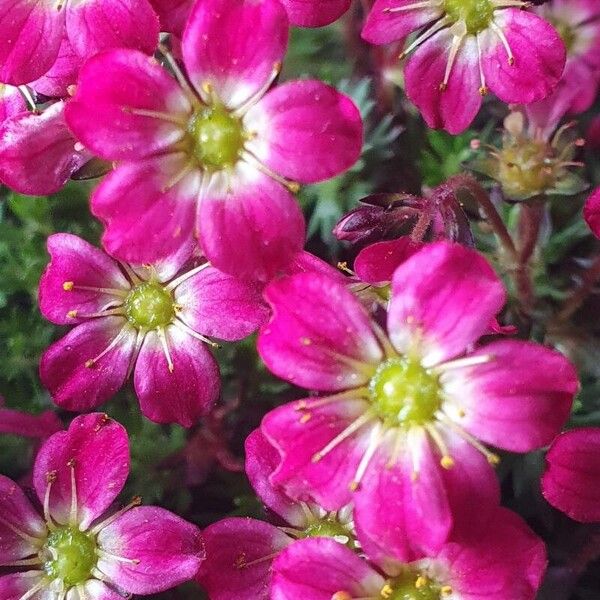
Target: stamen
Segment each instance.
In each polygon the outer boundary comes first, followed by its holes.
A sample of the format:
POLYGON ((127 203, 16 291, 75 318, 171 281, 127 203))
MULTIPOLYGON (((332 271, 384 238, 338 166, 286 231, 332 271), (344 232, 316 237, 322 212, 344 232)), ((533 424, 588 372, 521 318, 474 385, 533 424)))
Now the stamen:
POLYGON ((35 101, 29 90, 25 85, 20 85, 22 86, 18 86, 19 91, 26 101, 29 106, 33 112, 38 112, 35 101))
POLYGON ((84 363, 86 368, 92 368, 98 361, 115 347, 122 339, 125 336, 129 329, 128 325, 125 325, 110 343, 100 354, 93 358, 88 360, 84 363))
POLYGON ((280 554, 278 552, 247 562, 246 563, 246 558, 245 553, 240 554, 235 560, 234 565, 237 569, 243 569, 258 564, 268 561, 272 560, 280 554))
POLYGON ((177 318, 172 323, 181 330, 195 338, 209 345, 214 348, 220 348, 221 346, 217 343, 202 335, 192 329, 183 321, 177 318))
POLYGON ((451 370, 469 367, 478 365, 485 364, 495 359, 495 355, 489 354, 483 355, 469 356, 439 364, 431 369, 437 374, 440 374, 451 370))
POLYGON ((332 595, 331 600, 351 600, 354 598, 348 592, 344 591, 337 591, 332 595))
POLYGON ((78 507, 77 490, 75 472, 75 459, 71 458, 67 463, 70 470, 71 490, 71 503, 70 510, 69 523, 72 527, 78 524, 78 507))
POLYGON ((166 359, 169 372, 173 373, 174 369, 174 365, 172 361, 168 344, 167 338, 165 333, 164 328, 160 327, 156 331, 157 335, 159 339, 166 359))
POLYGON ((132 282, 135 287, 143 281, 139 275, 131 268, 131 266, 126 263, 120 262, 120 265, 127 275, 132 282))
POLYGON ((42 580, 20 597, 19 600, 27 600, 35 595, 47 585, 47 584, 46 580, 42 579, 42 580))
POLYGON ((262 87, 249 98, 231 112, 232 116, 237 117, 241 117, 263 97, 269 89, 281 71, 282 63, 277 61, 273 66, 272 71, 262 87))
POLYGON ((467 32, 465 21, 459 21, 449 29, 453 34, 452 42, 447 62, 443 81, 438 88, 444 92, 447 88, 451 72, 462 43, 466 36, 467 32))
POLYGON ((187 121, 171 114, 147 109, 135 108, 127 106, 121 106, 122 111, 128 114, 132 114, 136 116, 148 117, 174 124, 182 128, 181 137, 183 138, 187 124, 187 121))
POLYGON ((210 262, 206 262, 201 265, 185 273, 173 280, 167 285, 163 288, 167 291, 171 292, 182 283, 188 279, 194 276, 198 273, 211 266, 210 262))
POLYGON ((394 467, 396 463, 401 450, 404 444, 406 437, 405 431, 401 428, 396 428, 396 436, 393 447, 392 452, 389 459, 386 464, 386 468, 390 469, 394 467))
POLYGON ((452 21, 449 16, 445 16, 427 30, 422 34, 415 39, 407 48, 402 51, 398 58, 401 60, 409 54, 417 47, 426 41, 436 33, 450 25, 452 21))
POLYGON ((18 560, 13 562, 6 563, 2 563, 2 567, 22 567, 35 565, 39 565, 43 562, 39 556, 27 559, 18 560))
POLYGON ((131 373, 132 373, 138 358, 144 340, 147 334, 147 332, 141 329, 137 331, 136 339, 133 351, 130 357, 126 376, 126 380, 130 377, 131 373))
POLYGON ((112 554, 101 549, 97 549, 96 552, 99 557, 106 560, 112 560, 123 563, 127 564, 138 565, 141 561, 138 559, 131 559, 112 554))
POLYGON ((379 447, 385 433, 384 429, 379 423, 372 429, 369 442, 366 450, 357 468, 354 479, 350 483, 348 488, 352 491, 357 491, 359 488, 363 477, 375 453, 379 447))
POLYGON ((417 589, 421 589, 427 586, 429 582, 429 581, 426 576, 420 575, 419 575, 415 581, 415 588, 417 589))
POLYGON ((295 404, 295 411, 303 411, 312 409, 338 401, 348 399, 355 399, 368 398, 368 387, 362 387, 346 391, 320 398, 299 400, 295 404))
POLYGON ((508 65, 513 66, 515 62, 514 56, 511 49, 508 41, 504 33, 500 27, 493 21, 490 24, 492 29, 500 39, 507 53, 508 57, 508 65))
POLYGON ((449 452, 448 448, 440 433, 437 429, 435 424, 430 423, 423 425, 434 442, 441 455, 440 464, 446 470, 452 469, 455 463, 449 452))
POLYGON ((56 481, 57 477, 57 471, 51 471, 46 474, 46 478, 47 486, 45 491, 43 507, 44 513, 44 517, 47 525, 51 532, 57 528, 50 514, 50 493, 52 485, 56 481))
POLYGON ((481 84, 479 90, 480 95, 484 96, 488 94, 489 90, 486 84, 485 74, 484 73, 482 63, 482 55, 480 39, 480 34, 477 32, 476 39, 478 55, 478 65, 480 77, 481 84))
POLYGON ((349 270, 348 265, 346 261, 341 261, 337 263, 337 268, 343 272, 355 278, 356 274, 356 273, 350 269, 349 270))
POLYGON ((193 103, 197 103, 199 99, 202 100, 198 95, 196 91, 189 83, 186 76, 180 68, 177 62, 167 47, 162 44, 159 44, 158 49, 165 59, 173 72, 175 78, 187 94, 189 98, 193 103))
POLYGON ((290 181, 275 173, 261 162, 256 156, 246 149, 244 148, 240 154, 240 158, 255 167, 263 173, 288 189, 291 193, 295 194, 299 192, 301 187, 298 182, 290 181))
POLYGON ((351 436, 362 427, 371 421, 375 420, 375 416, 369 412, 365 412, 354 421, 339 434, 334 438, 320 451, 314 454, 311 461, 314 463, 318 462, 345 440, 351 436))
POLYGON ((113 295, 121 297, 126 297, 129 292, 124 290, 113 288, 96 287, 76 285, 73 281, 65 281, 62 286, 64 291, 72 291, 73 289, 113 295))
POLYGON ((123 306, 117 306, 117 307, 104 310, 94 313, 90 313, 82 314, 77 310, 71 310, 67 312, 67 317, 72 319, 79 318, 94 318, 110 316, 125 316, 125 310, 123 306))
POLYGON ((133 508, 141 505, 143 499, 139 496, 135 496, 129 504, 122 508, 106 519, 101 522, 97 524, 90 530, 90 534, 96 535, 103 529, 112 523, 121 516, 128 511, 133 508))
POLYGON ((449 596, 453 594, 453 590, 451 586, 447 585, 443 586, 442 586, 440 590, 442 595, 445 596, 449 596))
POLYGON ((183 168, 170 179, 165 186, 161 188, 161 193, 166 193, 179 183, 189 174, 193 171, 198 168, 197 162, 190 160, 186 162, 183 168))

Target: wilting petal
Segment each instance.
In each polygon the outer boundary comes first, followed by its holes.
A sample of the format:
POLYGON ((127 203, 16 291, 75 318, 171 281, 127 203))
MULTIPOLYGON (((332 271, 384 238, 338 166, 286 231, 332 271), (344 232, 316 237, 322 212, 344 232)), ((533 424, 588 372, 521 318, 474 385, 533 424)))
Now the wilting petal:
POLYGON ((367 283, 376 284, 386 283, 391 281, 394 272, 398 266, 404 262, 423 247, 422 243, 412 241, 410 237, 406 236, 394 240, 378 242, 364 248, 360 251, 354 262, 354 269, 360 280, 367 283))
POLYGON ((258 342, 259 353, 271 371, 286 380, 303 387, 324 391, 342 390, 365 385, 383 358, 383 353, 368 316, 358 301, 341 281, 320 273, 299 273, 271 283, 264 294, 273 311, 271 321, 261 331, 258 342))
POLYGON ((281 0, 287 10, 291 25, 303 27, 319 27, 327 25, 335 21, 347 11, 351 4, 351 0, 281 0))
POLYGON ((5 121, 0 127, 0 178, 6 185, 23 194, 36 195, 48 195, 56 192, 64 186, 74 172, 84 165, 91 157, 90 153, 76 146, 76 140, 66 125, 64 118, 64 102, 57 102, 39 114, 23 112, 5 121))
POLYGON ((597 188, 588 198, 584 207, 584 217, 587 224, 596 237, 600 238, 600 188, 597 188))
POLYGON ((62 408, 81 412, 95 408, 113 396, 124 384, 136 337, 135 331, 127 325, 125 318, 116 316, 99 318, 80 324, 60 340, 49 347, 41 357, 40 366, 40 376, 42 383, 49 391, 55 403, 62 408), (121 336, 111 349, 105 352, 109 346, 121 333, 121 336), (87 362, 96 359, 93 363, 87 362))
POLYGON ((68 38, 65 33, 63 37, 57 58, 51 68, 40 78, 29 85, 36 91, 50 97, 63 98, 67 96, 69 86, 76 83, 79 71, 83 63, 83 59, 76 54, 69 42, 68 38))
POLYGON ((240 280, 211 267, 207 267, 178 285, 174 292, 175 302, 182 307, 177 316, 196 331, 205 335, 228 341, 235 341, 245 338, 265 322, 268 316, 268 309, 261 296, 262 288, 256 282, 240 280))
POLYGON ((545 20, 532 13, 515 8, 509 8, 496 13, 495 22, 502 31, 508 43, 514 60, 510 62, 507 50, 498 35, 491 28, 482 32, 482 68, 490 89, 504 102, 528 104, 548 96, 559 82, 565 65, 566 55, 565 47, 556 30, 545 20))
POLYGON ((271 600, 331 600, 346 592, 348 598, 378 598, 385 582, 384 578, 371 568, 367 562, 345 546, 331 539, 325 538, 313 538, 294 542, 279 555, 273 564, 272 591, 271 600))
POLYGON ((488 326, 505 302, 505 293, 502 283, 484 257, 475 251, 456 244, 441 242, 427 245, 422 250, 399 266, 393 277, 392 297, 388 319, 388 329, 393 344, 401 354, 413 349, 418 350, 425 366, 431 366, 460 354, 487 331, 488 326))
POLYGON ((482 95, 478 92, 481 85, 478 63, 478 53, 476 40, 471 35, 464 39, 451 70, 446 88, 443 85, 453 34, 447 29, 436 34, 421 45, 407 63, 405 69, 406 91, 408 97, 419 109, 428 126, 434 128, 442 128, 452 134, 459 134, 468 127, 480 109, 482 95))
POLYGON ((39 552, 39 546, 31 538, 43 540, 47 532, 44 522, 35 510, 23 492, 17 484, 8 478, 0 475, 0 566, 26 557, 39 552), (15 529, 25 534, 20 536, 15 529))
POLYGON ((411 4, 415 4, 415 0, 376 0, 366 20, 362 33, 363 39, 374 44, 385 44, 396 41, 403 40, 412 33, 441 16, 442 12, 441 8, 433 6, 408 10, 396 10, 411 4))
POLYGON ((27 110, 27 105, 23 96, 17 87, 0 84, 0 123, 9 118, 17 114, 27 110))
POLYGON ((157 333, 153 331, 147 334, 136 363, 134 378, 135 391, 140 401, 142 412, 150 420, 160 423, 176 423, 189 428, 211 409, 218 398, 220 389, 220 377, 217 363, 205 344, 174 326, 169 326, 165 333, 168 350, 173 365, 170 369, 165 350, 157 333))
POLYGON ((240 278, 267 281, 280 271, 285 270, 290 261, 304 247, 305 225, 301 210, 292 195, 281 185, 249 165, 240 164, 231 177, 222 172, 214 174, 200 201, 197 228, 201 245, 206 256, 215 267, 240 278))
POLYGON ((42 571, 27 571, 29 572, 14 573, 0 577, 0 597, 4 600, 19 600, 26 595, 28 600, 53 600, 55 593, 48 590, 42 590, 31 596, 26 594, 39 583, 45 575, 42 571))
POLYGON ((553 443, 546 457, 547 469, 542 479, 542 492, 549 503, 575 520, 586 523, 600 522, 600 428, 583 428, 561 434, 553 443))
POLYGON ((77 236, 66 233, 58 233, 47 237, 47 248, 51 259, 40 280, 38 295, 40 310, 45 318, 57 324, 66 325, 85 321, 85 315, 96 313, 107 308, 116 301, 121 300, 117 295, 93 291, 77 289, 81 286, 95 288, 112 289, 125 294, 131 289, 131 285, 124 276, 117 263, 105 253, 77 236), (68 316, 69 311, 76 311, 79 316, 68 316))
POLYGON ((16 85, 28 83, 40 77, 51 67, 58 53, 64 29, 64 19, 65 9, 57 10, 54 3, 43 0, 0 0, 0 49, 0 81, 16 85))
POLYGON ((230 108, 239 107, 264 88, 283 59, 287 45, 288 33, 288 16, 278 0, 268 0, 232 2, 228 0, 205 0, 194 5, 184 33, 182 45, 185 66, 192 82, 200 93, 206 94, 205 88, 208 83, 224 105, 230 108))
POLYGON ((103 52, 88 60, 81 71, 74 99, 67 105, 66 118, 69 126, 81 142, 99 156, 108 160, 142 158, 164 150, 184 137, 191 108, 189 101, 174 79, 152 58, 140 52, 126 49, 117 49, 103 52), (160 114, 156 116, 136 114, 136 110, 160 114))
POLYGON ((35 439, 46 439, 51 435, 63 429, 62 423, 55 412, 51 410, 45 411, 38 415, 31 414, 23 411, 2 408, 2 404, 0 401, 0 433, 15 435, 35 439))
POLYGON ((311 408, 311 399, 279 406, 266 415, 262 422, 261 429, 266 438, 276 447, 281 456, 281 462, 271 478, 273 485, 282 486, 287 495, 296 500, 307 501, 312 500, 327 510, 338 510, 351 500, 350 483, 354 481, 357 468, 368 444, 370 425, 365 425, 357 432, 343 440, 317 460, 318 455, 338 436, 344 432, 353 422, 364 414, 368 407, 364 400, 346 400, 332 401, 319 407, 311 408))
POLYGON ((69 3, 66 19, 66 28, 70 42, 74 50, 83 58, 88 58, 101 51, 111 48, 131 48, 152 55, 156 49, 159 39, 159 22, 158 17, 147 0, 93 0, 83 2, 69 3))
POLYGON ((44 443, 37 455, 34 467, 33 480, 39 500, 43 503, 50 484, 49 508, 52 518, 60 524, 77 523, 83 531, 108 508, 120 493, 129 473, 129 449, 127 432, 124 427, 104 414, 94 413, 75 418, 67 431, 56 433, 44 443), (72 513, 72 479, 74 475, 76 497, 75 514, 72 513))
POLYGON ((104 551, 114 556, 132 560, 137 563, 101 558, 98 564, 100 571, 104 573, 118 586, 129 593, 146 595, 161 592, 193 578, 199 568, 205 553, 201 533, 197 527, 165 509, 157 507, 137 507, 128 511, 106 527, 101 530, 98 536, 98 546, 104 551))
POLYGON ((455 407, 461 410, 455 418, 462 427, 481 440, 504 449, 520 452, 527 452, 549 443, 560 430, 569 416, 574 396, 579 387, 577 374, 572 364, 560 353, 534 343, 509 340, 489 344, 468 355, 469 358, 490 357, 490 361, 468 367, 451 369, 442 375, 441 383, 450 405, 449 412, 455 407))
POLYGON ((207 558, 203 563, 197 576, 197 580, 206 590, 212 600, 270 600, 270 582, 273 557, 292 542, 291 538, 272 525, 251 518, 227 518, 211 525, 203 531, 207 558))
POLYGON ((280 455, 276 448, 269 442, 260 429, 255 429, 247 438, 245 444, 246 463, 245 468, 249 480, 254 490, 264 505, 282 518, 289 524, 295 527, 302 528, 306 523, 306 515, 299 504, 291 499, 279 488, 272 484, 270 478, 279 465, 280 455))
POLYGON ((102 220, 106 227, 102 240, 104 246, 109 253, 126 262, 137 264, 152 263, 173 253, 190 242, 193 236, 195 207, 200 186, 201 174, 197 169, 184 174, 188 167, 185 155, 178 153, 158 156, 139 161, 122 163, 106 177, 94 192, 91 199, 91 207, 93 214, 102 220))
POLYGON ((302 183, 313 183, 330 178, 341 173, 353 165, 359 157, 363 141, 361 116, 353 101, 333 88, 317 80, 291 82, 277 87, 266 95, 261 101, 250 110, 244 119, 244 125, 256 135, 247 145, 248 149, 273 171, 286 177, 302 183))

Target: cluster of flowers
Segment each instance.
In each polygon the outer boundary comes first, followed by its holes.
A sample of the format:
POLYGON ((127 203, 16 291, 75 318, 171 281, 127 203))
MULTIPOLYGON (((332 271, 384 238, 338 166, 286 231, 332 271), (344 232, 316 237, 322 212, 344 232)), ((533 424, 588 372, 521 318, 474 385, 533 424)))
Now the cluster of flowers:
MULTIPOLYGON (((600 521, 600 449, 600 432, 590 429, 560 435, 579 385, 574 367, 558 352, 533 342, 485 338, 503 331, 496 320, 506 301, 504 285, 484 258, 441 227, 433 243, 407 238, 370 245, 356 258, 355 273, 349 278, 304 251, 305 223, 294 196, 300 185, 324 181, 347 170, 358 160, 363 142, 361 115, 350 98, 320 81, 304 80, 275 85, 286 51, 289 25, 320 26, 334 21, 348 9, 350 0, 117 0, 62 1, 0 0, 0 181, 25 194, 50 194, 83 168, 108 172, 91 197, 91 212, 104 223, 103 251, 70 234, 55 234, 47 240, 51 260, 40 282, 39 307, 48 321, 75 327, 41 356, 40 377, 58 407, 80 412, 92 411, 114 395, 131 375, 143 415, 156 422, 191 426, 212 410, 221 392, 218 366, 209 348, 218 340, 237 341, 259 329, 258 352, 272 374, 315 394, 272 410, 246 442, 246 471, 258 495, 277 518, 278 526, 250 519, 225 519, 203 532, 163 509, 139 507, 139 499, 117 512, 109 510, 127 479, 129 464, 127 433, 120 425, 98 412, 76 418, 65 432, 49 417, 35 425, 44 438, 33 469, 34 503, 9 479, 0 478, 0 567, 12 569, 0 579, 3 600, 116 600, 123 594, 152 594, 196 577, 214 600, 347 600, 372 599, 527 600, 535 596, 546 566, 545 546, 520 517, 501 507, 499 484, 492 467, 500 458, 487 445, 509 452, 527 452, 552 444, 543 485, 547 500, 577 520, 600 521), (168 48, 158 40, 160 31, 170 33, 168 48)), ((403 51, 407 94, 429 124, 457 134, 472 123, 489 89, 506 103, 527 104, 528 132, 521 112, 511 115, 504 147, 481 169, 498 178, 510 196, 520 200, 547 190, 579 190, 567 171, 572 159, 552 132, 563 114, 588 109, 600 83, 600 9, 595 2, 554 0, 552 7, 526 11, 521 0, 375 0, 364 24, 363 39, 377 45, 412 38, 403 51), (524 148, 539 148, 532 166, 523 164, 524 148)), ((590 197, 585 214, 591 229, 600 234, 600 192, 590 197)), ((0 410, 0 430, 17 431, 34 423, 0 410)), ((347 232, 354 213, 338 228, 347 232)), ((424 227, 438 225, 432 213, 424 227)))

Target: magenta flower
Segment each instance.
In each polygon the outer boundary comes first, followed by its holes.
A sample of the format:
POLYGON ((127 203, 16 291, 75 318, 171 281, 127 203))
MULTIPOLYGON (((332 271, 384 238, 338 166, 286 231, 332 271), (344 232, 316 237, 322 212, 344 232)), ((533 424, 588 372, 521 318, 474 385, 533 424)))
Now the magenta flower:
POLYGON ((174 421, 188 428, 211 409, 219 394, 220 384, 218 365, 205 344, 214 344, 205 336, 214 336, 224 340, 239 340, 250 334, 266 317, 259 291, 253 284, 236 280, 205 263, 193 269, 181 271, 190 254, 184 251, 160 264, 139 268, 121 264, 76 236, 67 233, 49 236, 48 245, 51 261, 41 279, 39 291, 40 310, 45 317, 58 325, 78 325, 63 338, 48 348, 40 360, 40 378, 57 405, 70 410, 83 411, 95 408, 115 394, 132 372, 134 386, 144 414, 151 420, 162 423, 174 421))
POLYGON ((4 407, 4 400, 0 396, 0 433, 4 434, 8 434, 37 439, 45 439, 64 428, 62 423, 54 411, 48 410, 38 415, 35 415, 22 411, 10 409, 4 407))
POLYGON ((103 414, 96 413, 75 418, 67 432, 56 433, 45 442, 35 460, 33 482, 37 498, 43 507, 42 514, 31 504, 22 490, 10 479, 0 475, 0 566, 20 569, 0 578, 0 597, 4 600, 44 600, 56 599, 117 600, 128 594, 153 594, 175 586, 193 577, 200 565, 204 554, 202 540, 198 528, 166 510, 156 507, 139 507, 139 497, 117 512, 107 512, 121 491, 128 475, 130 462, 127 433, 123 427, 103 414))
POLYGON ((46 74, 52 67, 60 53, 63 39, 67 39, 74 52, 84 59, 104 49, 114 47, 131 47, 152 55, 158 43, 159 25, 158 18, 147 0, 87 0, 83 2, 71 2, 60 0, 53 2, 40 2, 36 0, 0 0, 0 29, 3 34, 0 38, 0 81, 16 85, 32 82, 46 74))
POLYGON ((547 468, 542 478, 542 493, 551 505, 565 513, 574 520, 586 523, 600 522, 600 428, 589 427, 566 432, 558 436, 552 444, 546 456, 547 468))
POLYGON ((586 223, 596 237, 600 239, 600 187, 594 190, 585 202, 583 213, 586 223))
POLYGON ((419 108, 429 127, 442 128, 455 135, 467 128, 479 110, 483 98, 490 90, 504 102, 527 104, 548 96, 558 83, 565 65, 565 47, 555 29, 539 16, 520 10, 528 3, 518 0, 376 0, 363 29, 363 38, 372 43, 383 44, 404 39, 414 32, 419 32, 415 40, 408 45, 403 56, 415 51, 405 66, 406 95, 419 108))
POLYGON ((415 545, 429 552, 438 550, 448 537, 459 510, 482 510, 497 503, 497 480, 489 464, 499 460, 483 443, 512 451, 525 452, 549 443, 567 419, 578 384, 575 368, 562 355, 534 343, 502 339, 478 348, 477 343, 505 302, 504 287, 487 262, 475 251, 445 242, 432 243, 400 265, 394 274, 385 336, 344 284, 316 274, 298 275, 272 283, 265 294, 273 310, 272 320, 260 333, 257 348, 270 371, 299 386, 334 394, 302 400, 276 408, 263 419, 262 431, 281 453, 281 462, 271 479, 291 497, 301 500, 311 499, 328 510, 335 510, 354 500, 354 519, 359 535, 382 541, 400 561, 412 556, 415 545))
POLYGON ((288 17, 277 0, 240 1, 206 0, 195 4, 181 44, 189 84, 182 74, 179 85, 159 64, 132 50, 112 50, 92 58, 82 69, 77 91, 66 112, 68 124, 83 144, 102 158, 122 161, 93 194, 92 211, 107 225, 103 240, 108 251, 121 259, 136 263, 151 262, 174 251, 196 232, 207 257, 216 268, 238 275, 266 280, 304 246, 304 217, 289 190, 297 190, 297 182, 311 183, 330 178, 351 166, 359 156, 363 136, 360 114, 350 99, 319 81, 288 82, 266 93, 279 71, 287 43, 288 17))
POLYGON ((376 559, 368 554, 366 559, 334 540, 321 538, 296 541, 281 552, 274 562, 271 593, 271 600, 376 600, 380 599, 399 600, 418 599, 423 600, 447 598, 454 600, 533 600, 545 569, 546 563, 544 544, 525 524, 518 516, 505 509, 495 509, 492 519, 476 530, 474 526, 443 546, 439 552, 408 564, 400 563, 392 558, 376 559))

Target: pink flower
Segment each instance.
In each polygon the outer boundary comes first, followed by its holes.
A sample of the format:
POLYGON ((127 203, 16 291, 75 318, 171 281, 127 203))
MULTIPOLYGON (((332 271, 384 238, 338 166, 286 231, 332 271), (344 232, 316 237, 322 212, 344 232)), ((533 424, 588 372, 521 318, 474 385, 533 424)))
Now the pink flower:
POLYGON ((39 291, 40 310, 45 317, 58 325, 78 325, 63 338, 48 348, 42 357, 40 365, 41 380, 59 406, 70 410, 83 411, 93 409, 114 395, 133 371, 134 386, 144 414, 151 420, 162 423, 174 421, 188 428, 211 409, 219 394, 220 384, 218 365, 205 344, 214 344, 205 336, 215 336, 224 340, 239 340, 250 334, 265 317, 265 309, 260 300, 259 290, 252 284, 236 280, 205 263, 193 269, 180 271, 191 254, 183 251, 161 264, 138 268, 119 263, 78 237, 68 234, 57 234, 49 237, 48 245, 51 261, 41 279, 39 291))
POLYGON ((505 509, 496 509, 491 518, 477 529, 472 527, 441 547, 440 551, 404 565, 390 557, 377 558, 367 552, 367 557, 362 557, 343 545, 331 539, 321 538, 296 541, 281 552, 274 562, 271 592, 271 600, 314 600, 419 599, 450 598, 454 600, 533 600, 545 569, 546 561, 544 545, 518 516, 505 509))
POLYGON ((548 96, 557 85, 565 66, 565 47, 555 29, 539 16, 519 9, 527 2, 495 0, 376 0, 363 29, 363 38, 372 43, 383 44, 406 38, 415 31, 420 33, 404 51, 403 56, 415 51, 405 66, 406 94, 419 109, 430 127, 442 128, 455 135, 467 128, 479 110, 483 98, 491 89, 503 102, 527 104, 548 96))
POLYGON ((583 212, 584 219, 594 235, 598 238, 600 238, 600 186, 592 192, 586 201, 583 212))
POLYGON ((554 440, 546 456, 547 468, 542 478, 542 493, 551 505, 565 513, 574 520, 586 523, 600 522, 600 428, 589 427, 570 431, 563 433, 554 440))
POLYGON ((0 475, 0 566, 20 569, 0 578, 0 597, 4 600, 84 598, 88 600, 116 600, 128 594, 153 594, 170 588, 192 578, 200 566, 204 554, 202 540, 198 528, 166 510, 156 507, 140 507, 140 498, 134 499, 126 508, 106 514, 121 491, 128 475, 130 462, 127 433, 122 426, 104 415, 96 413, 75 418, 66 432, 56 433, 45 442, 35 460, 33 482, 37 498, 43 507, 42 514, 31 504, 22 490, 10 479, 0 475))
POLYGON ((22 0, 0 0, 0 81, 16 85, 32 82, 44 75, 51 69, 61 51, 61 44, 66 39, 76 54, 84 59, 103 49, 114 47, 128 47, 138 49, 149 54, 153 53, 158 43, 159 25, 157 16, 147 0, 88 0, 81 2, 22 0))
POLYGON ((63 428, 62 423, 54 411, 48 410, 38 415, 29 414, 23 411, 9 409, 4 407, 4 401, 0 396, 0 433, 4 434, 8 434, 37 439, 45 439, 63 428))
POLYGON ((103 240, 108 252, 128 262, 151 262, 177 249, 196 232, 207 257, 215 267, 232 274, 266 280, 304 246, 304 218, 290 191, 299 187, 289 179, 308 184, 327 179, 350 167, 359 156, 363 136, 360 114, 350 99, 319 81, 291 81, 266 93, 279 71, 287 44, 288 18, 278 0, 206 0, 195 4, 183 38, 183 54, 188 80, 179 74, 180 85, 160 65, 134 50, 112 50, 92 58, 82 69, 77 91, 66 112, 68 124, 82 142, 102 158, 122 161, 97 189, 92 198, 92 210, 107 225, 103 240))
POLYGON ((420 551, 437 551, 446 540, 460 513, 484 510, 498 501, 497 480, 489 464, 499 460, 484 444, 522 453, 549 443, 567 419, 578 382, 574 367, 560 354, 531 342, 504 340, 477 347, 477 343, 505 302, 504 287, 487 262, 475 251, 445 242, 432 243, 400 265, 394 273, 385 335, 343 284, 316 274, 298 275, 272 283, 265 292, 274 316, 259 334, 258 349, 269 370, 296 385, 333 394, 282 405, 265 416, 261 430, 281 454, 281 462, 271 479, 291 497, 301 500, 311 499, 327 510, 336 510, 354 499, 354 518, 358 533, 386 543, 390 553, 402 561, 420 551))

